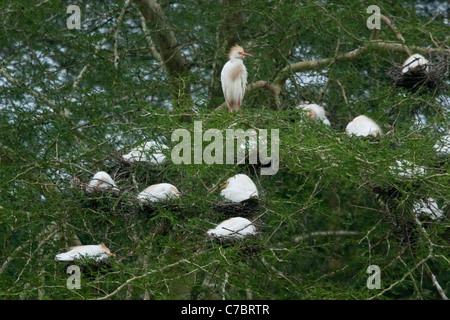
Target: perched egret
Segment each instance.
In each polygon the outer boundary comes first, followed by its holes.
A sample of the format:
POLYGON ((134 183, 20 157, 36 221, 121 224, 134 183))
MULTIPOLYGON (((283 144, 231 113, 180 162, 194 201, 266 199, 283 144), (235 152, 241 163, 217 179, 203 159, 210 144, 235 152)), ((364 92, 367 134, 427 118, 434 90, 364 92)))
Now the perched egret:
POLYGON ((86 188, 86 191, 90 193, 92 192, 99 191, 103 191, 111 189, 114 191, 119 191, 119 189, 109 174, 103 171, 98 171, 94 176, 86 188))
POLYGON ((128 153, 123 155, 122 158, 126 161, 131 163, 138 162, 149 162, 156 165, 161 163, 165 161, 166 157, 164 153, 163 154, 163 149, 168 149, 168 147, 164 144, 151 140, 143 145, 136 148, 132 150, 128 153))
POLYGON ((403 63, 402 68, 403 66, 402 73, 415 73, 421 71, 428 71, 429 65, 429 64, 428 60, 421 55, 419 54, 413 54, 403 63))
POLYGON ((252 222, 247 219, 240 217, 233 217, 222 222, 213 229, 207 230, 207 235, 213 238, 226 239, 231 239, 229 240, 238 239, 242 239, 249 235, 253 235, 256 233, 256 229, 252 222))
POLYGON ((116 256, 110 252, 109 248, 106 247, 104 243, 96 245, 85 245, 77 246, 69 248, 70 249, 68 252, 60 253, 56 255, 55 259, 59 261, 73 261, 81 258, 94 259, 98 262, 106 260, 110 256, 116 256))
POLYGON ((251 55, 245 52, 241 46, 235 46, 231 48, 229 55, 229 61, 224 66, 221 73, 221 80, 223 93, 230 113, 231 112, 240 110, 243 99, 244 98, 247 81, 247 72, 242 60, 244 58, 251 55))
POLYGON ((330 122, 326 116, 326 114, 325 110, 322 106, 312 103, 314 104, 301 104, 296 107, 297 109, 301 109, 305 110, 306 114, 310 119, 319 120, 323 122, 325 124, 330 126, 330 122))
POLYGON ((354 118, 346 127, 345 133, 350 136, 354 135, 359 136, 372 136, 374 137, 382 135, 382 130, 373 120, 366 116, 361 115, 354 118))
POLYGON ((166 200, 174 198, 179 198, 180 194, 178 190, 174 185, 167 183, 158 183, 160 184, 155 184, 148 187, 138 194, 138 200, 143 203, 147 203, 148 201, 153 202, 157 202, 162 200, 166 200))
POLYGON ((259 196, 257 188, 253 181, 245 174, 238 174, 234 176, 229 178, 228 178, 226 183, 221 187, 221 195, 227 199, 233 202, 241 202, 247 200, 251 198, 258 198, 259 196))

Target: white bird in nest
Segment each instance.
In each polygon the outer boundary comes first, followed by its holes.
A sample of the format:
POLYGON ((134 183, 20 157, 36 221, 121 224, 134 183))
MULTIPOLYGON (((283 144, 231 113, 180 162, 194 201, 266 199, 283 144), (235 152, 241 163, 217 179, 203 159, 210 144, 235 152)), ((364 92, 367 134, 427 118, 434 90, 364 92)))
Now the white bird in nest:
POLYGON ((425 200, 422 199, 415 203, 413 208, 413 212, 420 218, 421 217, 427 216, 433 220, 441 219, 443 217, 443 213, 441 209, 439 208, 437 202, 432 198, 430 197, 425 200))
POLYGON ((231 240, 242 239, 247 236, 256 234, 256 229, 252 222, 245 218, 239 217, 233 217, 222 222, 213 229, 207 230, 207 235, 212 238, 223 239, 229 239, 231 240))
POLYGON ((326 112, 323 106, 312 103, 313 104, 305 103, 297 106, 296 105, 296 109, 300 109, 304 110, 308 118, 321 121, 325 124, 329 126, 330 126, 330 122, 326 115, 326 112))
POLYGON ((142 203, 154 202, 163 201, 171 199, 180 197, 180 193, 177 188, 173 185, 169 183, 158 183, 160 184, 155 184, 148 187, 138 194, 138 200, 142 203))
POLYGON ((114 191, 120 191, 114 181, 109 174, 103 171, 98 171, 93 177, 86 188, 86 191, 90 193, 92 192, 101 191, 105 191, 110 189, 114 191))
POLYGON ((126 161, 131 163, 138 162, 149 162, 156 165, 162 163, 166 160, 166 156, 163 152, 164 149, 168 149, 167 145, 152 140, 147 142, 142 146, 140 146, 132 150, 128 153, 123 155, 122 158, 126 161))
POLYGON ((229 112, 238 111, 240 110, 245 93, 247 82, 247 71, 243 63, 243 59, 247 56, 251 56, 251 54, 244 52, 244 49, 240 46, 235 46, 231 48, 229 55, 229 61, 224 66, 221 73, 221 80, 223 93, 229 110, 229 112))
POLYGON ((427 72, 429 67, 429 61, 421 55, 419 54, 414 54, 409 57, 405 61, 402 66, 403 67, 402 72, 403 74, 408 73, 414 73, 418 72, 423 71, 427 72))
POLYGON ((357 136, 370 136, 375 137, 383 135, 381 128, 370 118, 364 115, 361 115, 354 118, 351 122, 347 124, 346 128, 345 133, 350 136, 354 135, 357 136))
POLYGON ((103 261, 107 259, 111 256, 116 256, 110 252, 109 248, 106 247, 104 243, 96 245, 84 245, 72 247, 69 248, 70 250, 66 252, 57 254, 55 257, 56 260, 61 261, 72 261, 83 258, 88 259, 94 259, 98 262, 103 261))
POLYGON ((258 198, 259 194, 256 186, 252 180, 248 176, 244 174, 238 174, 234 176, 229 178, 228 178, 226 183, 221 187, 221 195, 228 200, 239 203, 252 198, 258 198))

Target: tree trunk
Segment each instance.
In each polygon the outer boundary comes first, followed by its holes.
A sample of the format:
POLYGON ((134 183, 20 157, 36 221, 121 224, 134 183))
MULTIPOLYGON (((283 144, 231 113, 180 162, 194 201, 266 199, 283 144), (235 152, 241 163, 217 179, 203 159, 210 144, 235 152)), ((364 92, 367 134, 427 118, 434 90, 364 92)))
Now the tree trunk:
POLYGON ((169 83, 172 103, 174 110, 178 110, 191 111, 193 102, 192 100, 190 84, 187 79, 190 73, 189 63, 184 58, 181 53, 182 45, 178 43, 173 27, 167 19, 159 3, 154 0, 135 0, 150 30, 151 35, 155 44, 163 61, 165 70, 169 79, 169 83))

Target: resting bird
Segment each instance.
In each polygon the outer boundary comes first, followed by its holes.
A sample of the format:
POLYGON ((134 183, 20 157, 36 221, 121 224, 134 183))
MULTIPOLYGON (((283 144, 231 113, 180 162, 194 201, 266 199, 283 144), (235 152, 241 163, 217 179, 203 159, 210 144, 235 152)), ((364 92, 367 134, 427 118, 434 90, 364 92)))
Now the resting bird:
POLYGON ((376 137, 382 135, 382 130, 373 120, 366 116, 360 115, 353 119, 346 127, 345 133, 350 136, 354 135, 359 136, 371 136, 376 137))
POLYGON ((173 185, 168 183, 161 183, 155 184, 150 186, 145 189, 138 195, 138 199, 141 203, 154 202, 162 201, 174 198, 180 198, 180 193, 177 188, 173 185))
POLYGON ((233 202, 241 202, 253 198, 259 198, 258 190, 252 180, 246 175, 241 173, 227 179, 227 182, 219 188, 222 190, 220 193, 224 198, 233 202))
POLYGON ((77 246, 69 248, 70 251, 62 253, 56 255, 55 259, 59 261, 73 261, 77 259, 85 258, 90 259, 94 259, 98 262, 106 260, 110 256, 116 256, 110 252, 109 248, 106 247, 104 243, 96 245, 85 245, 77 246))
POLYGON ((86 191, 89 193, 96 191, 103 191, 111 189, 114 191, 119 191, 119 189, 109 174, 103 171, 98 171, 91 180, 89 184, 86 188, 86 191))
POLYGON ((243 99, 245 94, 245 90, 247 82, 247 72, 242 60, 244 58, 251 55, 245 52, 241 46, 235 46, 231 48, 229 55, 229 61, 224 66, 221 73, 221 80, 223 93, 230 113, 231 112, 240 110, 243 99))
POLYGON ((428 60, 421 55, 419 54, 413 54, 403 63, 402 68, 403 66, 402 73, 413 73, 421 71, 428 71, 428 64, 429 64, 428 60))
POLYGON ((226 220, 222 222, 213 229, 207 230, 207 235, 213 238, 228 239, 242 239, 248 235, 252 235, 256 233, 256 229, 252 222, 247 219, 240 217, 235 217, 226 220))
POLYGON ((321 106, 316 104, 312 104, 306 103, 308 104, 301 104, 296 107, 297 109, 301 109, 305 110, 307 116, 311 119, 323 121, 322 122, 327 125, 330 126, 330 122, 326 116, 326 114, 325 109, 321 106))

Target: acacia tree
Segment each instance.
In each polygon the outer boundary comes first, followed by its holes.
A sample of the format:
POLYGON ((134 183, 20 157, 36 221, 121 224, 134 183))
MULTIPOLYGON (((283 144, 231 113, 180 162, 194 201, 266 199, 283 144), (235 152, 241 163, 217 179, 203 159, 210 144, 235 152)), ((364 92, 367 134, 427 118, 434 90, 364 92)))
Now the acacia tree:
POLYGON ((434 65, 448 66, 449 44, 447 2, 379 2, 380 14, 367 13, 367 4, 353 1, 285 2, 228 0, 188 2, 141 0, 118 2, 44 1, 31 4, 25 1, 7 1, 2 7, 0 83, 0 141, 1 203, 0 296, 4 299, 220 299, 321 299, 325 298, 364 299, 447 299, 449 292, 449 178, 448 154, 437 152, 435 146, 448 131, 449 102, 447 72, 442 72, 441 81, 432 87, 408 88, 396 86, 388 76, 391 66, 402 63, 411 53, 422 53, 434 65), (264 177, 256 165, 219 164, 125 163, 121 155, 149 140, 159 140, 173 147, 171 136, 175 129, 193 130, 193 121, 201 121, 204 132, 208 129, 279 129, 279 172, 264 177), (243 214, 232 207, 226 212, 222 211, 219 186, 236 173, 247 173, 257 184, 261 196, 250 217, 257 227, 259 236, 228 244, 211 242, 204 233, 231 215, 243 214), (230 47, 238 43, 254 56, 244 60, 250 77, 241 115, 227 112, 220 86, 220 73, 230 47), (103 243, 117 255, 104 264, 83 264, 80 290, 66 287, 68 266, 53 259, 71 245, 103 243), (157 182, 172 182, 182 193, 181 199, 151 207, 136 202, 136 195, 146 187, 157 182), (372 117, 387 134, 375 139, 354 139, 343 133, 348 122, 361 113, 372 117), (96 171, 108 171, 119 187, 121 192, 85 193, 85 187, 96 171), (332 126, 306 120, 295 106, 305 100, 325 105, 332 126), (434 198, 444 217, 433 220, 417 216, 414 209, 419 201, 434 198), (367 287, 367 269, 374 264, 380 268, 381 287, 372 290, 367 287), (422 168, 421 174, 399 175, 393 171, 398 161, 409 161, 411 170, 422 168), (70 4, 80 8, 80 29, 70 27, 73 12, 66 12, 70 4), (367 19, 379 19, 379 28, 368 29, 367 19))

